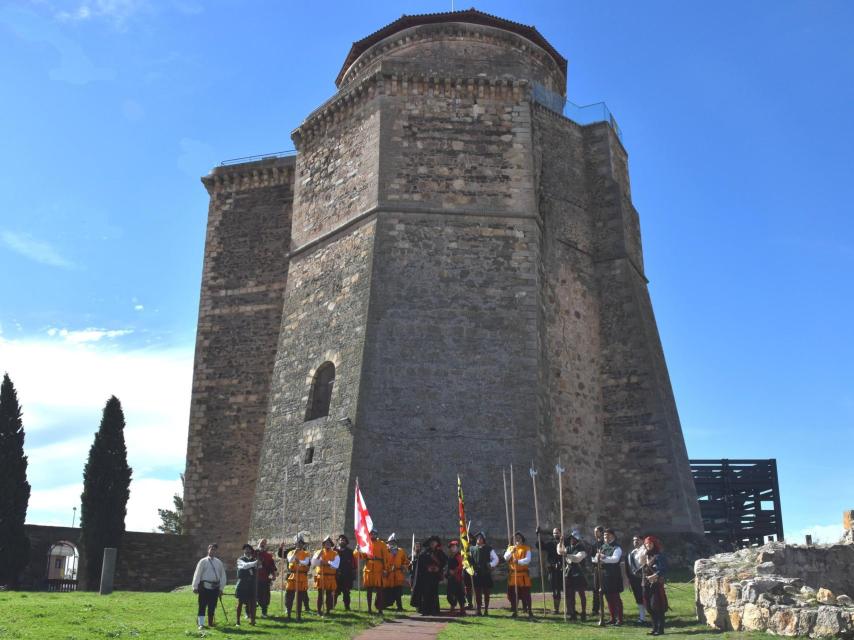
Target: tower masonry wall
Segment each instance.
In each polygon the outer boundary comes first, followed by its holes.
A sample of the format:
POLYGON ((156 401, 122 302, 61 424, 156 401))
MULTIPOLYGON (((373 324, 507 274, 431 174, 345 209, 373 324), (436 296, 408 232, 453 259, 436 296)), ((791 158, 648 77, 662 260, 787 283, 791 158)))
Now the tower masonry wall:
POLYGON ((251 528, 254 538, 265 536, 276 539, 305 531, 315 538, 342 527, 351 475, 353 424, 357 422, 358 401, 371 281, 377 198, 380 114, 374 87, 358 87, 317 109, 293 135, 298 146, 292 251, 269 407, 251 528), (307 421, 307 408, 317 367, 329 360, 336 368, 329 415, 307 421))
POLYGON ((512 81, 519 80, 538 84, 562 96, 566 94, 566 77, 564 72, 547 52, 526 38, 506 30, 484 25, 459 22, 421 25, 402 30, 370 47, 355 60, 343 77, 342 87, 355 83, 378 70, 388 75, 431 77, 441 79, 465 79, 475 84, 486 77, 512 81))
POLYGON ((350 95, 318 110, 293 134, 298 149, 292 249, 298 250, 307 244, 324 237, 376 205, 378 196, 378 166, 380 123, 379 102, 374 95, 373 86, 360 91, 353 90, 350 95))
POLYGON ((224 558, 239 556, 239 547, 246 539, 267 412, 269 389, 281 319, 283 297, 287 274, 294 172, 294 158, 290 157, 219 168, 203 179, 210 196, 193 379, 184 497, 186 533, 202 541, 218 541, 224 558))
POLYGON ((298 151, 288 188, 258 183, 249 190, 211 186, 211 205, 188 461, 189 519, 195 531, 278 540, 306 530, 315 539, 332 532, 352 531, 352 492, 357 476, 379 533, 454 535, 456 528, 455 475, 461 474, 473 529, 485 529, 497 545, 505 533, 501 469, 514 464, 517 527, 532 538, 535 519, 529 464, 537 466, 540 524, 553 526, 559 519, 554 463, 563 462, 566 525, 585 528, 601 523, 630 531, 696 534, 702 532, 696 496, 644 273, 639 218, 632 204, 626 151, 608 122, 581 126, 537 104, 537 84, 563 94, 565 79, 553 56, 511 30, 447 22, 402 30, 374 44, 353 61, 336 95, 313 112, 293 134, 298 151), (306 420, 317 367, 329 360, 336 370, 328 416, 306 420), (289 206, 293 197, 292 226, 267 229, 253 213, 289 206), (290 251, 252 254, 252 234, 271 234, 290 251), (261 281, 269 298, 261 308, 243 300, 261 281), (247 216, 247 227, 231 230, 241 216, 247 216))
POLYGON ((356 424, 362 357, 370 287, 375 221, 369 220, 354 228, 350 232, 292 259, 271 396, 267 426, 261 453, 259 479, 256 492, 252 524, 252 537, 289 538, 301 531, 308 531, 315 541, 318 535, 343 530, 343 515, 349 503, 350 467, 354 431, 341 418, 348 418, 356 424), (335 365, 335 382, 328 416, 306 421, 306 413, 313 376, 320 364, 328 361, 335 365), (312 461, 306 464, 306 452, 313 447, 312 461))
MULTIPOLYGON (((541 338, 543 354, 540 391, 542 398, 549 464, 543 464, 542 480, 554 487, 555 479, 553 467, 559 457, 565 471, 563 479, 566 528, 577 526, 587 533, 599 518, 606 461, 602 444, 601 341, 599 321, 600 293, 595 276, 594 245, 594 225, 586 166, 590 152, 584 128, 546 109, 536 106, 533 110, 534 151, 538 179, 539 211, 543 219, 544 235, 540 300, 543 325, 541 338)), ((560 522, 556 498, 547 502, 545 511, 550 523, 560 522)))

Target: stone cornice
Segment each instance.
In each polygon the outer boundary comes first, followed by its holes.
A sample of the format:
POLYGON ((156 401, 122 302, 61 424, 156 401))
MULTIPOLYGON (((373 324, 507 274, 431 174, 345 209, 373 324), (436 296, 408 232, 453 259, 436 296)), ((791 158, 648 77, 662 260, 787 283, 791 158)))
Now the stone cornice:
POLYGON ((207 175, 200 179, 211 196, 217 191, 244 191, 264 187, 286 185, 293 187, 295 174, 295 156, 278 158, 264 159, 252 162, 217 167, 207 175))
POLYGON ((414 43, 452 38, 473 40, 511 46, 527 53, 565 80, 566 76, 566 68, 561 68, 550 53, 530 40, 516 33, 496 27, 463 22, 448 22, 415 26, 396 33, 378 42, 362 53, 341 76, 339 86, 343 87, 352 82, 377 59, 397 48, 414 43))
POLYGON ((406 72, 392 64, 379 64, 377 69, 362 78, 355 84, 349 85, 311 113, 297 129, 292 132, 292 139, 298 149, 319 134, 324 135, 329 125, 347 119, 357 109, 379 95, 397 96, 402 95, 436 95, 452 97, 475 96, 487 99, 502 99, 509 98, 518 101, 530 98, 531 89, 528 79, 512 79, 500 77, 470 77, 430 75, 406 72))

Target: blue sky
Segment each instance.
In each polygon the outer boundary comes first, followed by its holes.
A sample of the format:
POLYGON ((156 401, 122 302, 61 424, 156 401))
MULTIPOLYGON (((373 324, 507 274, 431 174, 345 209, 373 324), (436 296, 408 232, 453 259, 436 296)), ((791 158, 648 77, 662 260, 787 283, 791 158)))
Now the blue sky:
MULTIPOLYGON (((334 79, 351 43, 405 13, 446 11, 449 1, 288 3, 268 1, 24 0, 0 3, 0 140, 0 368, 14 377, 24 409, 33 496, 29 521, 68 524, 79 491, 82 466, 105 400, 114 392, 126 407, 131 465, 135 468, 128 527, 143 530, 156 526, 156 507, 168 505, 183 466, 207 199, 198 178, 223 159, 292 148, 289 132, 334 91, 334 79)), ((641 216, 647 276, 691 457, 777 457, 780 470, 785 524, 790 538, 809 530, 828 539, 837 535, 843 509, 854 507, 850 459, 854 444, 854 342, 852 338, 854 235, 850 189, 853 175, 854 2, 508 2, 487 0, 476 8, 537 27, 569 61, 569 98, 580 105, 605 100, 619 122, 630 157, 633 197, 641 216)))

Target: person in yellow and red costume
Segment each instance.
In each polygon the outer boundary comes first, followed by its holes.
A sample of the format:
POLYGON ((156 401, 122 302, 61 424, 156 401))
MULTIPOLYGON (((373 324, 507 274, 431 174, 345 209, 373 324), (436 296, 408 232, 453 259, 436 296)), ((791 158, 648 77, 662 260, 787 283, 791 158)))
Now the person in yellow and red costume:
POLYGON ((404 550, 398 547, 396 534, 392 532, 387 541, 389 553, 389 563, 387 569, 387 575, 385 585, 384 604, 388 607, 395 603, 398 611, 403 611, 402 598, 403 588, 406 581, 406 573, 409 568, 409 559, 404 550))
POLYGON ((297 620, 301 620, 303 604, 307 601, 308 574, 311 557, 310 553, 305 549, 306 545, 302 534, 298 534, 295 538, 295 548, 287 554, 286 608, 287 612, 287 618, 291 619, 293 605, 296 597, 296 614, 297 620))
POLYGON ((318 591, 317 600, 317 612, 322 616, 325 599, 326 613, 330 613, 334 606, 334 601, 337 584, 336 576, 340 561, 339 555, 334 548, 334 543, 331 536, 327 536, 322 543, 322 548, 315 553, 310 563, 315 569, 315 586, 318 591))
POLYGON ((370 535, 372 542, 372 551, 370 555, 359 550, 354 551, 354 556, 365 560, 362 575, 362 585, 366 591, 368 613, 373 613, 372 604, 375 604, 377 613, 381 614, 384 606, 383 599, 383 590, 386 585, 386 579, 388 574, 389 558, 389 550, 387 544, 378 537, 377 529, 372 529, 370 535))
POLYGON ((532 557, 531 548, 526 544, 524 535, 517 531, 514 536, 514 544, 508 547, 503 558, 509 563, 508 588, 508 597, 510 601, 512 612, 512 617, 517 617, 517 609, 518 601, 521 601, 523 609, 529 617, 533 617, 531 605, 531 580, 529 574, 529 566, 532 557))

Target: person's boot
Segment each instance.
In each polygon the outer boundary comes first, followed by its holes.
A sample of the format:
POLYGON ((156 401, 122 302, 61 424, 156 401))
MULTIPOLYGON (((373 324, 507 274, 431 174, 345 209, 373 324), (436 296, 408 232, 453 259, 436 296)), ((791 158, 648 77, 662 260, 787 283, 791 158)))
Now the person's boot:
POLYGON ((204 628, 204 624, 205 618, 202 614, 202 616, 197 616, 198 627, 200 630, 204 628))
POLYGON ((559 596, 557 597, 553 597, 553 613, 555 614, 559 614, 560 612, 560 602, 561 598, 559 596))
POLYGON ((236 620, 235 624, 240 627, 241 621, 240 623, 242 611, 242 605, 238 603, 236 613, 236 620))
POLYGON ((209 614, 208 617, 208 627, 212 628, 215 626, 214 623, 214 618, 215 618, 214 614, 209 614))

